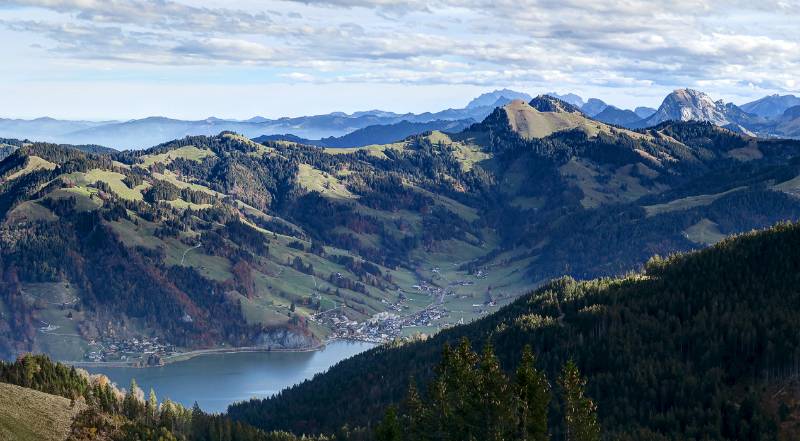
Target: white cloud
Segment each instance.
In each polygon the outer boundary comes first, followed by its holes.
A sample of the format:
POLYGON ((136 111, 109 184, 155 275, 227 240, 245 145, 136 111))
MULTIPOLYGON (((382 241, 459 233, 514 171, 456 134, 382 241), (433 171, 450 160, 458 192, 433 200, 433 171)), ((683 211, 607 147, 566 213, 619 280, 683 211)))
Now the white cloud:
MULTIPOLYGON (((738 0, 674 0, 657 4, 644 0, 612 0, 591 2, 574 0, 246 0, 233 7, 225 0, 8 0, 0 11, 0 28, 35 41, 28 51, 52 64, 62 59, 73 68, 112 68, 119 72, 144 66, 166 73, 177 66, 192 66, 201 71, 212 71, 220 66, 252 66, 263 69, 263 78, 304 84, 357 83, 460 85, 487 87, 518 85, 533 89, 617 90, 627 92, 649 86, 661 90, 685 86, 702 86, 720 94, 735 95, 737 87, 752 95, 766 91, 798 92, 796 73, 800 68, 800 2, 794 0, 757 2, 738 0)), ((19 45, 25 38, 2 41, 0 47, 19 45)), ((6 61, 13 69, 15 60, 6 61)))

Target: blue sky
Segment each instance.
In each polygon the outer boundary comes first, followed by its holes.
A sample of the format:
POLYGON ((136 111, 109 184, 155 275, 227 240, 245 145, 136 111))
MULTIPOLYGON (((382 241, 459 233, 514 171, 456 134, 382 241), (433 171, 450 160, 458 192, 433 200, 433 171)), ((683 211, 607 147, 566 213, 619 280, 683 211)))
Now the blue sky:
POLYGON ((247 118, 256 115, 271 117, 371 109, 417 112, 463 106, 475 95, 504 86, 534 94, 552 91, 600 98, 619 106, 658 105, 663 96, 677 87, 694 87, 710 93, 714 98, 741 103, 770 93, 800 93, 800 1, 683 0, 659 2, 636 0, 603 1, 553 0, 284 0, 280 1, 164 0, 1 0, 0 5, 0 96, 4 97, 0 117, 52 117, 96 119, 123 119, 155 115, 199 119, 209 116, 247 118))

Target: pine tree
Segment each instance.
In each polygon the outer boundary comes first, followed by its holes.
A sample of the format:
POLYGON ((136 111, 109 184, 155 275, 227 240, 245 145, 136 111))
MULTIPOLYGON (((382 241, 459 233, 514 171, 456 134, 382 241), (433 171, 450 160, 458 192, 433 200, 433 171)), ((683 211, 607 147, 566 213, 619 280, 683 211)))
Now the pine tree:
POLYGON ((445 345, 442 356, 442 360, 440 364, 437 368, 437 377, 429 387, 428 397, 429 401, 421 426, 422 431, 428 434, 429 439, 438 440, 445 440, 452 411, 452 403, 449 397, 450 393, 449 389, 448 378, 449 373, 446 367, 450 362, 453 352, 449 345, 445 345))
POLYGON ((376 441, 402 441, 402 430, 398 416, 396 407, 390 406, 386 412, 383 420, 378 425, 375 430, 375 437, 376 441))
POLYGON ((130 385, 123 401, 123 412, 126 417, 131 420, 137 420, 141 415, 142 411, 140 402, 136 395, 139 389, 135 379, 131 379, 130 385))
POLYGON ((408 440, 424 440, 427 434, 424 426, 426 409, 417 389, 414 379, 410 377, 408 390, 401 407, 402 411, 402 420, 408 440))
POLYGON ((570 359, 564 366, 558 382, 562 390, 564 403, 564 413, 566 433, 566 441, 600 441, 600 428, 596 413, 596 405, 589 397, 584 396, 587 380, 582 377, 574 361, 570 359))
POLYGON ((158 419, 158 405, 156 396, 155 392, 152 387, 150 390, 149 397, 146 403, 145 411, 147 420, 150 425, 155 425, 158 419))
POLYGON ((474 352, 468 339, 463 338, 455 350, 446 347, 443 352, 442 361, 437 370, 437 377, 432 388, 432 411, 430 417, 434 419, 433 424, 436 435, 432 439, 446 439, 458 441, 471 439, 478 432, 479 420, 482 415, 480 397, 478 388, 480 380, 476 367, 479 360, 478 355, 474 352))
POLYGON ((206 416, 200 408, 197 402, 195 402, 192 408, 191 415, 191 440, 204 441, 209 439, 209 423, 206 416))
POLYGON ((526 345, 523 351, 521 362, 516 372, 516 392, 519 399, 517 421, 518 425, 517 438, 522 441, 545 441, 549 439, 548 428, 548 409, 551 398, 550 386, 544 373, 538 370, 535 365, 536 361, 530 345, 526 345))
POLYGON ((478 423, 477 427, 478 439, 499 441, 507 438, 513 433, 514 423, 514 418, 511 395, 508 379, 502 370, 491 343, 487 342, 482 352, 479 370, 480 380, 477 386, 481 416, 472 423, 478 423))

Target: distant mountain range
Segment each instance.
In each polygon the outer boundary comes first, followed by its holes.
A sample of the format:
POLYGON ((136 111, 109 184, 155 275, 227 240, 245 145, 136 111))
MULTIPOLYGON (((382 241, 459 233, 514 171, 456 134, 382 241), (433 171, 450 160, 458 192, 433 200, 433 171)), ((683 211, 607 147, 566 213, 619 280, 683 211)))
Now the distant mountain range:
POLYGON ((305 139, 292 134, 274 135, 263 135, 252 139, 257 142, 278 141, 289 141, 301 144, 332 148, 357 147, 378 144, 387 144, 401 140, 409 136, 436 130, 447 133, 458 133, 476 122, 471 119, 449 121, 445 120, 439 120, 428 122, 416 122, 402 121, 398 123, 386 125, 375 125, 360 129, 340 137, 331 137, 315 140, 305 139))
MULTIPOLYGON (((349 114, 340 112, 319 115, 272 119, 257 116, 246 120, 233 120, 210 117, 204 120, 189 121, 160 117, 151 117, 126 121, 76 121, 41 118, 32 120, 0 119, 0 137, 45 141, 59 143, 104 145, 118 150, 143 148, 187 136, 216 134, 222 131, 234 131, 250 138, 299 140, 321 146, 352 147, 398 141, 410 135, 432 130, 459 131, 471 123, 481 121, 495 109, 517 99, 529 101, 533 98, 526 93, 503 89, 479 95, 462 108, 433 112, 400 114, 381 110, 360 111, 349 114)), ((585 99, 573 93, 560 94, 553 92, 547 94, 573 106, 588 116, 599 121, 632 129, 650 127, 669 120, 692 121, 707 121, 740 133, 764 137, 800 137, 800 122, 792 109, 800 106, 800 99, 792 95, 771 95, 741 106, 714 100, 703 92, 690 89, 678 89, 667 96, 659 108, 638 107, 633 110, 619 108, 596 98, 585 99)))
POLYGON ((774 94, 740 106, 743 111, 769 119, 775 119, 783 116, 784 112, 790 108, 800 106, 800 98, 790 95, 781 95, 774 94))
POLYGON ((204 120, 189 121, 160 117, 151 117, 126 121, 108 121, 98 122, 59 120, 48 118, 30 120, 10 119, 0 119, 0 137, 74 144, 100 144, 120 150, 144 148, 174 139, 197 135, 214 135, 224 131, 233 131, 252 138, 264 135, 289 134, 304 139, 318 139, 343 136, 371 126, 383 126, 365 132, 380 134, 377 138, 365 141, 362 136, 350 137, 366 144, 391 142, 400 140, 409 135, 408 128, 418 124, 426 130, 452 130, 453 121, 479 122, 497 107, 502 106, 515 99, 531 99, 530 95, 505 89, 484 94, 472 100, 466 107, 459 109, 448 109, 437 112, 411 113, 401 114, 379 110, 362 111, 349 114, 338 112, 320 115, 272 119, 257 117, 246 120, 233 120, 211 117, 204 120), (391 126, 397 124, 395 134, 391 135, 391 126))
POLYGON ((577 107, 586 115, 598 121, 631 129, 639 129, 656 126, 667 121, 706 121, 733 131, 752 136, 765 137, 800 138, 800 99, 792 95, 771 95, 740 106, 711 98, 707 93, 687 88, 678 89, 667 95, 658 109, 638 107, 634 110, 622 109, 594 98, 585 101, 578 95, 553 93, 547 94, 577 107))

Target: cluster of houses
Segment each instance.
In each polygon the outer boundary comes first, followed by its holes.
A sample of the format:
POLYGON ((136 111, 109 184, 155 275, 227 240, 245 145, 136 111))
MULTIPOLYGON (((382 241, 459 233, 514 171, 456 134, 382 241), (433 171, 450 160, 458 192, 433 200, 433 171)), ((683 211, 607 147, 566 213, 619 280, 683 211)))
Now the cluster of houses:
MULTIPOLYGON (((461 299, 472 298, 474 295, 457 295, 453 287, 475 286, 475 280, 457 280, 449 282, 446 288, 434 285, 424 279, 411 286, 411 292, 421 294, 437 300, 424 309, 409 314, 408 296, 401 291, 397 302, 382 301, 386 307, 387 311, 376 314, 368 320, 361 322, 348 318, 339 307, 318 313, 311 317, 312 321, 324 323, 332 329, 332 338, 350 339, 380 343, 391 341, 401 336, 403 328, 422 327, 428 328, 433 327, 445 328, 453 325, 444 321, 450 315, 444 304, 445 296, 455 296, 461 299)), ((496 301, 488 290, 485 303, 473 304, 474 313, 481 315, 487 314, 487 309, 496 306, 496 301)), ((472 276, 477 279, 486 278, 487 272, 480 270, 472 276)), ((435 278, 441 278, 441 269, 435 266, 431 271, 435 278)), ((463 319, 454 324, 463 323, 463 319)))
POLYGON ((93 340, 89 342, 90 346, 98 348, 86 354, 87 360, 93 362, 128 361, 138 359, 143 359, 148 361, 148 363, 159 363, 162 357, 175 354, 179 351, 173 345, 165 342, 161 342, 158 337, 149 338, 144 337, 140 338, 123 339, 111 338, 105 338, 99 341, 93 340))
POLYGON ((408 315, 401 315, 389 311, 377 313, 368 320, 361 322, 349 319, 339 311, 324 317, 315 318, 326 323, 332 328, 332 338, 366 341, 376 343, 385 343, 395 339, 401 335, 403 328, 416 327, 428 327, 435 326, 449 314, 439 303, 424 309, 408 315))

